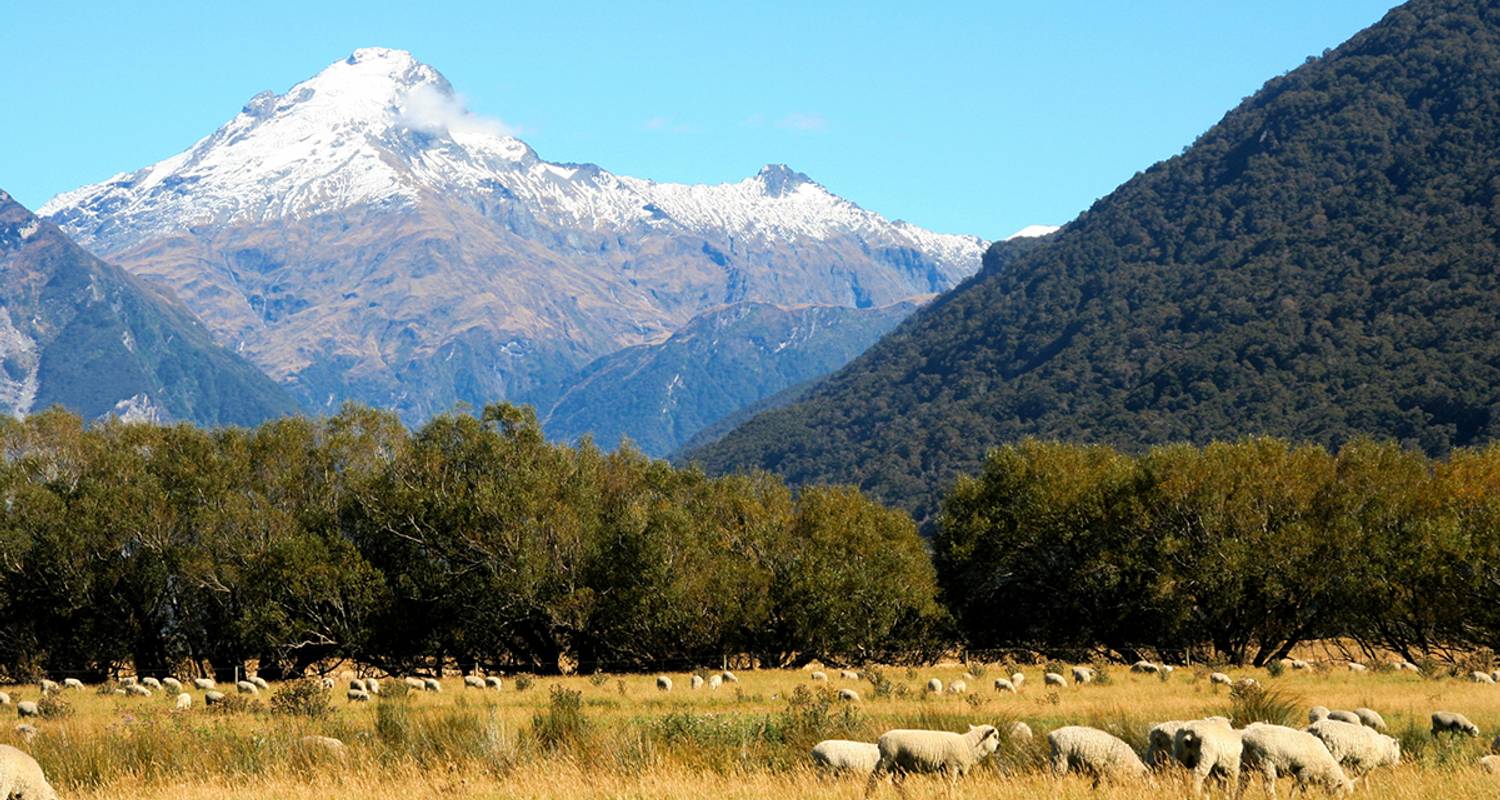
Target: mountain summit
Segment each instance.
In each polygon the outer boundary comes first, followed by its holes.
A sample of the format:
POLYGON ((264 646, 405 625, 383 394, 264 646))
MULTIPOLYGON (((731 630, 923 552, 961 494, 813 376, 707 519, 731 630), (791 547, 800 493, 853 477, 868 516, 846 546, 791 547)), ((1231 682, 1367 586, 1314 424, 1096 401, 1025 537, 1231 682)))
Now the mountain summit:
POLYGON ((178 156, 53 198, 41 211, 85 245, 139 276, 170 286, 225 344, 243 353, 312 409, 327 409, 348 398, 397 409, 411 422, 464 401, 475 406, 502 398, 549 406, 575 373, 594 360, 627 347, 663 342, 701 313, 741 303, 879 308, 946 290, 977 270, 985 242, 975 237, 937 234, 863 209, 786 166, 773 165, 742 181, 715 185, 668 184, 613 174, 596 166, 547 162, 498 122, 471 114, 442 75, 404 51, 370 48, 357 51, 280 95, 257 94, 225 125, 178 156))

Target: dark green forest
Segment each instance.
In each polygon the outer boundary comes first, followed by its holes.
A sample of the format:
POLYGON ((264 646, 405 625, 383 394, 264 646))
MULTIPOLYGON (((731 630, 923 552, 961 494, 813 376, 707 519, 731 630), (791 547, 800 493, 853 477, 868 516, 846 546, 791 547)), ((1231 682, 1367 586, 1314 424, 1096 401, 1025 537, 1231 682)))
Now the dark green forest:
POLYGON ((1435 454, 1496 439, 1500 431, 1500 102, 1500 8, 1491 3, 1415 0, 1327 54, 1272 80, 1178 155, 1138 174, 1035 249, 1001 266, 992 258, 981 274, 932 304, 795 404, 762 414, 719 441, 685 455, 712 473, 765 468, 796 484, 854 483, 883 502, 909 509, 929 528, 943 496, 959 474, 976 471, 989 448, 1028 437, 1109 444, 1134 453, 1159 442, 1207 442, 1263 433, 1335 448, 1364 434, 1435 454))

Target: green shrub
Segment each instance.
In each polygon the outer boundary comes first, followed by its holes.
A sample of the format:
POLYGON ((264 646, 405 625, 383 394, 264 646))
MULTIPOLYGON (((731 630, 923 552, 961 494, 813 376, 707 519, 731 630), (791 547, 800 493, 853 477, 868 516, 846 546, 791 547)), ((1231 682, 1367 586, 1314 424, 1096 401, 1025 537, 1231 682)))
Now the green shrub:
POLYGON ((534 685, 534 679, 531 675, 525 674, 521 674, 516 677, 513 683, 517 691, 524 692, 529 690, 534 685))
POLYGON ((555 684, 550 690, 550 700, 547 708, 534 713, 532 720, 532 734, 543 748, 550 751, 582 744, 587 731, 587 721, 582 708, 582 692, 575 690, 570 690, 555 684))
POLYGON ((588 679, 590 684, 595 687, 602 687, 608 682, 609 678, 607 674, 600 672, 596 672, 591 674, 588 679))
POLYGON ((60 719, 70 716, 73 712, 73 708, 61 695, 54 693, 43 695, 37 704, 39 716, 45 719, 60 719))
POLYGON ((1267 663, 1266 667, 1269 677, 1274 678, 1278 678, 1282 677, 1286 670, 1286 666, 1284 662, 1279 659, 1267 663))
POLYGON ((1301 723, 1302 698, 1283 690, 1252 684, 1236 685, 1230 689, 1231 710, 1228 716, 1236 728, 1256 722, 1262 722, 1295 727, 1301 723))
POLYGON ((331 710, 330 692, 317 680, 305 679, 285 683, 278 687, 270 701, 270 708, 273 713, 291 716, 300 716, 312 718, 321 718, 327 716, 331 710))

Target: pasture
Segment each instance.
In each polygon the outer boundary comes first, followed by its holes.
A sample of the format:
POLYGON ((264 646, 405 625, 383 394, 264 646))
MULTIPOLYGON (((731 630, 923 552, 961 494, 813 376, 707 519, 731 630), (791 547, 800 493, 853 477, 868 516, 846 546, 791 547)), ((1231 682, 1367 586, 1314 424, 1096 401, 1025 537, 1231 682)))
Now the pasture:
MULTIPOLYGON (((826 777, 813 769, 806 752, 819 739, 840 738, 874 741, 882 731, 899 726, 963 731, 969 724, 1026 722, 1037 734, 1030 742, 1010 740, 951 791, 943 779, 913 777, 904 784, 909 797, 1002 798, 1187 797, 1190 787, 1178 769, 1158 774, 1152 782, 1099 790, 1080 777, 1053 778, 1046 770, 1046 732, 1062 725, 1081 724, 1109 730, 1142 751, 1150 724, 1165 720, 1244 712, 1204 669, 1180 668, 1166 679, 1111 665, 1094 685, 1045 687, 1041 665, 1020 666, 1027 679, 1017 694, 997 693, 990 685, 1010 667, 970 665, 967 694, 929 694, 923 688, 934 676, 950 685, 967 667, 880 668, 878 681, 845 679, 829 668, 827 683, 811 680, 809 670, 744 671, 717 690, 689 688, 689 674, 675 672, 672 692, 659 691, 651 674, 520 678, 507 675, 501 689, 466 688, 458 676, 444 677, 442 693, 402 691, 399 680, 383 680, 384 695, 365 703, 345 700, 346 673, 331 690, 273 702, 285 686, 210 709, 195 688, 191 709, 176 710, 171 692, 124 697, 92 686, 59 692, 67 709, 55 717, 8 721, 0 730, 0 741, 33 753, 63 798, 182 799, 283 797, 304 800, 368 800, 373 797, 582 798, 858 798, 865 792, 864 775, 826 777), (307 735, 333 736, 347 745, 345 753, 303 742, 307 735), (837 699, 841 687, 859 691, 858 702, 837 699), (29 740, 14 728, 18 721, 37 728, 29 740)), ((1266 712, 1292 714, 1300 727, 1310 705, 1376 708, 1402 744, 1403 764, 1376 772, 1359 793, 1381 798, 1494 798, 1500 791, 1500 777, 1482 772, 1477 763, 1500 730, 1500 687, 1399 672, 1339 670, 1287 671, 1274 679, 1263 670, 1229 670, 1235 678, 1254 677, 1272 691, 1266 712), (1481 737, 1435 740, 1427 732, 1429 713, 1438 709, 1463 712, 1481 728, 1481 737)), ((15 702, 40 699, 37 685, 3 687, 15 702)), ((880 785, 875 797, 897 797, 891 785, 880 785)), ((232 683, 219 686, 236 699, 232 683)))

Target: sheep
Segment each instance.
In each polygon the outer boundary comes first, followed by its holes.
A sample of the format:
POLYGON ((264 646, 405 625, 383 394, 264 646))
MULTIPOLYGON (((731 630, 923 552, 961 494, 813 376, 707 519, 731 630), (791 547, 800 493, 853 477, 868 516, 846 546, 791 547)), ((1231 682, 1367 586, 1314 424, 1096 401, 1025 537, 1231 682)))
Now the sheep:
POLYGON ((976 764, 996 751, 1000 740, 997 729, 990 725, 971 726, 965 734, 942 731, 899 729, 887 731, 878 740, 879 760, 870 775, 865 792, 867 797, 872 793, 878 781, 888 773, 897 784, 909 773, 945 773, 953 783, 976 764))
POLYGON ((1438 711, 1431 714, 1431 734, 1435 737, 1441 734, 1460 734, 1476 738, 1479 734, 1479 728, 1460 712, 1438 711))
POLYGON ((1094 670, 1088 667, 1076 666, 1072 670, 1072 675, 1074 683, 1080 685, 1091 683, 1094 680, 1095 674, 1094 670))
POLYGON ((867 774, 873 771, 880 760, 879 746, 872 743, 835 739, 820 741, 810 750, 810 757, 816 766, 831 773, 852 772, 867 774))
POLYGON ((703 687, 705 683, 704 679, 699 675, 695 674, 690 677, 690 689, 697 690, 703 687))
POLYGON ((83 689, 84 685, 81 680, 74 678, 66 678, 63 682, 63 687, 69 689, 83 689))
POLYGON ((1496 681, 1494 677, 1488 673, 1480 671, 1473 671, 1470 675, 1471 682, 1489 685, 1495 685, 1496 681))
POLYGON ((463 685, 467 688, 485 689, 485 682, 483 676, 473 675, 467 675, 463 677, 463 685))
POLYGON ((1018 689, 1025 683, 1025 675, 1019 671, 1012 674, 1010 679, 1014 686, 1018 689))
POLYGON ((1167 765, 1172 758, 1174 737, 1186 722, 1182 720, 1173 720, 1155 724, 1148 730, 1147 739, 1148 744, 1143 760, 1146 765, 1153 769, 1158 769, 1167 765))
POLYGON ((1400 746, 1398 741, 1371 728, 1330 718, 1314 723, 1306 731, 1320 739, 1346 772, 1356 780, 1378 767, 1397 765, 1400 760, 1400 746))
POLYGON ((1151 662, 1143 660, 1131 664, 1130 671, 1135 673, 1152 674, 1156 674, 1161 671, 1159 666, 1151 662))
POLYGON ((214 680, 209 678, 195 678, 192 682, 197 689, 206 691, 216 689, 216 684, 214 680))
POLYGON ((487 676, 484 680, 486 687, 492 689, 499 690, 503 688, 503 680, 498 676, 487 676))
MULTIPOLYGON (((157 678, 148 676, 140 680, 141 684, 155 691, 162 689, 163 684, 157 678)), ((82 688, 82 684, 75 681, 77 684, 77 688, 82 688)), ((65 681, 65 686, 70 684, 66 681, 65 681)))
POLYGON ((177 694, 175 701, 175 709, 181 711, 190 710, 192 703, 192 695, 185 692, 177 694))
POLYGON ((957 695, 967 693, 967 683, 962 679, 957 679, 952 682, 947 689, 948 693, 957 695))
POLYGON ((381 692, 381 685, 378 679, 371 677, 366 677, 363 682, 364 684, 363 689, 372 696, 378 696, 381 692))
POLYGON ((1331 710, 1327 716, 1328 719, 1356 725, 1363 725, 1362 719, 1355 712, 1344 710, 1331 710))
POLYGON ((260 690, 269 690, 269 685, 266 680, 258 676, 252 676, 247 679, 260 690))
POLYGON ((843 688, 838 691, 838 696, 840 700, 851 702, 858 702, 862 699, 856 690, 848 688, 843 688))
POLYGON ((425 681, 420 678, 411 676, 403 678, 403 683, 407 686, 409 690, 420 691, 425 691, 427 687, 425 681))
POLYGON ((16 704, 17 712, 18 717, 36 717, 40 715, 40 710, 37 702, 33 701, 21 701, 16 704))
POLYGON ((309 750, 320 751, 340 760, 347 758, 348 749, 344 742, 336 738, 319 735, 304 735, 300 740, 303 747, 309 750))
POLYGON ((1375 710, 1365 707, 1355 708, 1353 712, 1357 717, 1361 724, 1382 733, 1388 732, 1388 727, 1382 716, 1375 710))
POLYGON ((142 697, 150 697, 153 693, 151 689, 142 684, 135 683, 125 686, 126 695, 142 697))
POLYGON ((1345 665, 1350 672, 1362 673, 1366 672, 1368 668, 1362 663, 1350 661, 1345 665))
POLYGON ((860 680, 860 675, 857 671, 845 669, 840 671, 840 678, 844 680, 849 680, 856 681, 860 680))
POLYGON ((657 676, 655 683, 658 690, 664 692, 670 692, 672 689, 673 683, 670 677, 664 676, 657 676))
POLYGON ((1398 665, 1398 669, 1415 673, 1421 673, 1420 667, 1416 664, 1410 661, 1403 661, 1398 665))
POLYGON ((822 671, 814 671, 809 675, 810 680, 817 682, 828 682, 828 677, 826 673, 822 671))
POLYGON ((1489 774, 1500 775, 1500 755, 1496 755, 1492 754, 1481 757, 1479 761, 1481 769, 1489 774))
POLYGON ((1184 722, 1174 734, 1171 753, 1176 761, 1192 771, 1195 796, 1202 796, 1204 784, 1210 776, 1223 781, 1226 787, 1237 787, 1240 780, 1243 751, 1242 733, 1232 728, 1228 719, 1220 717, 1184 722))
POLYGON ((10 705, 12 701, 10 696, 7 692, 0 691, 0 705, 10 705))
POLYGON ((351 691, 365 691, 365 687, 363 679, 359 678, 354 678, 349 681, 347 689, 351 691))
POLYGON ((222 703, 226 699, 226 695, 222 692, 215 690, 209 690, 204 695, 204 699, 205 705, 212 706, 222 703))
POLYGON ((1222 672, 1212 672, 1209 677, 1211 684, 1217 685, 1232 686, 1234 681, 1226 674, 1222 672))
POLYGON ((993 683, 995 691, 1002 692, 1017 693, 1016 687, 1013 681, 1005 678, 996 678, 993 683))
POLYGON ((1044 673, 1044 685, 1051 686, 1066 687, 1067 683, 1066 679, 1060 674, 1052 672, 1044 673))
POLYGON ((1311 785, 1321 786, 1330 793, 1352 793, 1353 785, 1322 741, 1312 734, 1283 726, 1263 723, 1255 723, 1242 730, 1243 747, 1240 792, 1253 774, 1258 773, 1262 776, 1268 796, 1275 797, 1275 782, 1280 775, 1289 774, 1295 778, 1297 790, 1305 790, 1311 785))
POLYGON ((1310 670, 1312 667, 1311 663, 1303 659, 1292 659, 1290 665, 1293 670, 1301 671, 1310 670))
POLYGON ((937 678, 932 678, 927 682, 926 691, 930 693, 941 693, 945 690, 942 681, 937 678))
POLYGON ((709 690, 717 690, 723 685, 723 678, 720 674, 709 675, 707 686, 709 690))
POLYGON ((1149 770, 1129 745, 1115 736, 1099 729, 1081 726, 1067 726, 1048 733, 1051 771, 1059 777, 1073 771, 1092 776, 1096 788, 1107 779, 1112 781, 1147 778, 1149 770))
POLYGON ((1254 688, 1258 688, 1260 685, 1259 681, 1253 678, 1246 677, 1234 682, 1231 688, 1243 690, 1254 688))
POLYGON ((436 693, 442 693, 442 685, 440 680, 436 678, 427 678, 422 681, 426 691, 436 693))
POLYGON ((48 782, 38 762, 30 755, 14 747, 7 745, 0 745, 0 797, 24 800, 57 800, 58 794, 48 782))
POLYGON ((244 694, 254 696, 258 696, 259 692, 259 688, 252 682, 248 680, 236 681, 236 689, 239 694, 244 694))
POLYGON ((29 743, 36 737, 39 732, 35 726, 27 723, 19 723, 14 729, 17 735, 29 743))
POLYGON ((162 686, 170 692, 179 693, 183 691, 183 685, 181 681, 171 676, 160 679, 162 686))
POLYGON ((346 692, 346 697, 349 702, 368 702, 370 699, 370 694, 364 689, 349 688, 346 692))
POLYGON ((60 691, 60 686, 57 682, 44 678, 39 681, 40 690, 43 694, 47 694, 60 691))
POLYGON ((739 680, 735 674, 728 670, 725 670, 720 674, 725 682, 734 683, 738 683, 739 680))
POLYGON ((1006 733, 1006 738, 1010 740, 1018 741, 1030 741, 1033 737, 1033 732, 1029 725, 1020 721, 1016 721, 1007 726, 1006 733))
POLYGON ((1309 724, 1315 723, 1320 720, 1328 718, 1332 712, 1325 706, 1318 705, 1311 708, 1308 713, 1309 724))

